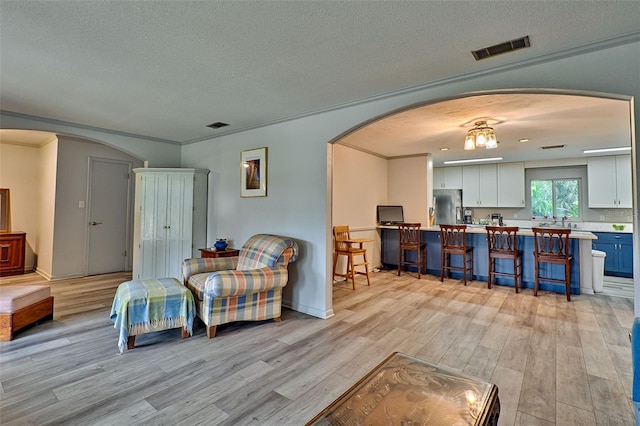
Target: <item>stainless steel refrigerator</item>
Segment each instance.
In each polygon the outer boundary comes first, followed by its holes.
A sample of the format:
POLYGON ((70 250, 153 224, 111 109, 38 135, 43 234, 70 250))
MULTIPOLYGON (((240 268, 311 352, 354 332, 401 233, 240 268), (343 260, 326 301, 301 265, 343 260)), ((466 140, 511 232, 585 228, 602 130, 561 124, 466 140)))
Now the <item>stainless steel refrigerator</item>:
POLYGON ((462 190, 458 189, 439 189, 433 191, 435 214, 435 220, 434 225, 445 224, 457 224, 462 223, 462 190))

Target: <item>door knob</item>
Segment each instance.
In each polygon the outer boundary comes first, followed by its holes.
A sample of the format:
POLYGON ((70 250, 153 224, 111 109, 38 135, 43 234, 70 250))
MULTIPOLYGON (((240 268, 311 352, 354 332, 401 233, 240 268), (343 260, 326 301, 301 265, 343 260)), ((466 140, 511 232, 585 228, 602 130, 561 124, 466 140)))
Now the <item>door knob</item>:
POLYGON ((90 223, 92 224, 90 225, 95 226, 103 223, 101 222, 96 222, 94 221, 90 223))

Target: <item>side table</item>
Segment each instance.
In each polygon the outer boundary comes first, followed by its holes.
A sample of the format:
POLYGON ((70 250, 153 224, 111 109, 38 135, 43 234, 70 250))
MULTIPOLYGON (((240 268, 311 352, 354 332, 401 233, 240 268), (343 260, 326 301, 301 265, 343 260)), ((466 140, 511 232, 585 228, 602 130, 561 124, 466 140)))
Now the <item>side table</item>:
POLYGON ((202 248, 198 250, 200 250, 202 258, 215 258, 230 257, 239 256, 239 249, 228 248, 224 250, 217 250, 214 248, 202 248))

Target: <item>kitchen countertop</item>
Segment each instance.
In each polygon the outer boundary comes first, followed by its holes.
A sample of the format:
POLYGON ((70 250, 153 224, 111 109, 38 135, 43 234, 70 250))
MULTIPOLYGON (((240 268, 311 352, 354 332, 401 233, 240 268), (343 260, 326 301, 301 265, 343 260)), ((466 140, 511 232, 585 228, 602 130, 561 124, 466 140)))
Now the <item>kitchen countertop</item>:
MULTIPOLYGON (((591 232, 582 230, 578 230, 572 229, 571 231, 570 238, 580 239, 585 240, 594 240, 598 238, 591 232)), ((467 233, 475 233, 482 234, 486 233, 485 225, 467 225, 467 233)), ((526 236, 534 236, 531 228, 520 227, 517 235, 526 236)), ((436 225, 437 226, 424 226, 420 228, 423 231, 438 232, 440 231, 440 227, 436 225)), ((398 230, 398 227, 389 225, 390 226, 379 226, 379 228, 394 229, 398 230)))

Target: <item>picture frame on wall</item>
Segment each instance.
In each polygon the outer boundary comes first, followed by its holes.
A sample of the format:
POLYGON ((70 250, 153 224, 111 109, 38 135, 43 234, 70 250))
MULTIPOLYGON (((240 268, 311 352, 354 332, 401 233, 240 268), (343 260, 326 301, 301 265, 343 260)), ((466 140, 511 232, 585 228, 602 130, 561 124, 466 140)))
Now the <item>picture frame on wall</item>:
POLYGON ((246 150, 241 152, 241 197, 267 197, 267 147, 257 148, 258 149, 246 150))

